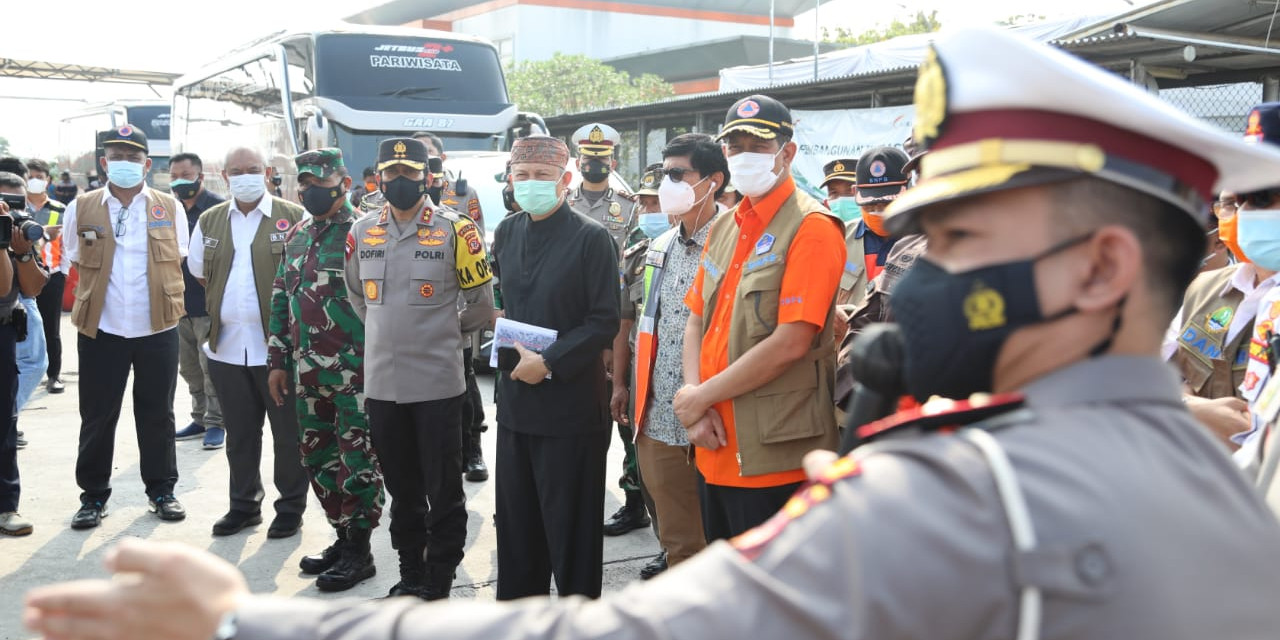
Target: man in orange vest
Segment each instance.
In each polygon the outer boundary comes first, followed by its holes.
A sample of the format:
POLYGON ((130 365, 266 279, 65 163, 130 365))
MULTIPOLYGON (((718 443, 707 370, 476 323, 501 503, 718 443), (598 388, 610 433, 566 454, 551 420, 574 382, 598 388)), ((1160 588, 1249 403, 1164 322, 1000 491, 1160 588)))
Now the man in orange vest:
POLYGON ((842 221, 797 188, 789 170, 797 153, 791 114, 785 105, 767 96, 753 95, 736 102, 729 110, 720 135, 732 180, 745 199, 712 225, 701 263, 685 301, 692 310, 686 328, 683 359, 685 385, 673 399, 675 414, 686 427, 696 449, 705 533, 708 540, 733 537, 763 522, 780 509, 805 478, 800 459, 809 451, 835 443, 837 433, 833 400, 835 350, 833 336, 834 304, 847 254, 842 221))

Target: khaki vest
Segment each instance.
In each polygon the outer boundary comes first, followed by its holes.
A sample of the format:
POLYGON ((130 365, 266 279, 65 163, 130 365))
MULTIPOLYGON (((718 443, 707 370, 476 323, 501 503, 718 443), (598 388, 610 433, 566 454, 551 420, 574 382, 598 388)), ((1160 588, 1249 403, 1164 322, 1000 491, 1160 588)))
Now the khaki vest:
MULTIPOLYGON (((300 206, 267 194, 270 217, 262 219, 249 249, 265 339, 269 324, 272 289, 279 266, 282 260, 287 232, 303 218, 303 210, 300 206)), ((237 211, 229 214, 234 199, 229 199, 203 212, 198 223, 204 238, 204 274, 206 282, 206 298, 210 324, 209 342, 210 350, 216 352, 220 327, 221 306, 235 251, 230 225, 229 215, 242 215, 237 211)))
POLYGON ((1229 285, 1240 264, 1200 274, 1187 289, 1182 308, 1182 325, 1177 340, 1178 348, 1171 360, 1179 370, 1192 394, 1209 399, 1241 395, 1239 389, 1243 381, 1248 359, 1248 345, 1253 333, 1253 321, 1230 343, 1226 344, 1227 334, 1233 318, 1245 294, 1229 285))
MULTIPOLYGON (((834 449, 838 438, 833 407, 835 349, 833 337, 834 299, 829 303, 828 318, 805 357, 775 379, 756 390, 733 399, 739 462, 744 477, 801 468, 803 455, 816 448, 834 449)), ((728 337, 729 362, 733 362, 772 334, 777 325, 780 292, 787 253, 804 219, 810 215, 829 215, 820 203, 798 190, 783 203, 764 231, 774 237, 771 248, 761 254, 749 253, 735 292, 728 337)), ((703 264, 703 334, 709 330, 723 278, 733 257, 740 230, 731 214, 718 218, 710 232, 703 264)))
MULTIPOLYGON (((103 309, 116 246, 114 224, 100 189, 79 196, 76 200, 77 228, 67 232, 79 234, 79 255, 76 263, 79 279, 75 289, 75 300, 71 314, 72 323, 87 337, 96 338, 103 309), (86 239, 85 234, 91 231, 94 239, 86 239)), ((176 200, 170 195, 145 187, 137 197, 144 197, 148 238, 148 259, 147 272, 152 330, 158 332, 175 325, 184 314, 184 283, 181 268, 181 256, 174 224, 180 209, 176 200)), ((142 224, 140 220, 130 219, 128 224, 142 224)))

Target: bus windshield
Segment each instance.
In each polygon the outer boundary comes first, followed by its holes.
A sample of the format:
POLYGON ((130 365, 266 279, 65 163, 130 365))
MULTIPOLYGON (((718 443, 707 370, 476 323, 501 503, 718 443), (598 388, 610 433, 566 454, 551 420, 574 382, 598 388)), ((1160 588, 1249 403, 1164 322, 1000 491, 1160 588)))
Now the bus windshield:
POLYGON ((148 106, 127 106, 127 121, 131 124, 138 127, 143 131, 150 141, 170 140, 170 119, 171 107, 167 105, 150 105, 148 106))
POLYGON ((481 44, 435 39, 359 34, 321 34, 316 37, 316 94, 339 101, 355 109, 371 111, 410 111, 427 112, 441 110, 459 114, 489 115, 498 113, 509 106, 498 56, 493 48, 481 44))

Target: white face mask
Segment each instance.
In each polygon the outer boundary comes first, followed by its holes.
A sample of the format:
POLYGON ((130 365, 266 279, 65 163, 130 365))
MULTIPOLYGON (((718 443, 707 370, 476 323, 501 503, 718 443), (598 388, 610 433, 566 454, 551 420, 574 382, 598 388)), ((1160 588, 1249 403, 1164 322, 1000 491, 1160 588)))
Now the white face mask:
POLYGON ((48 185, 47 181, 42 179, 32 178, 26 182, 26 189, 28 193, 36 194, 37 193, 43 193, 46 189, 48 185))
POLYGON ((265 178, 264 174, 242 174, 228 177, 229 189, 235 200, 245 203, 254 203, 261 199, 266 191, 265 178))
POLYGON ((775 154, 748 152, 742 152, 727 158, 733 186, 746 197, 756 198, 765 195, 775 184, 780 175, 773 171, 775 158, 781 153, 782 149, 775 154))
POLYGON ((700 199, 695 199, 696 194, 693 187, 707 180, 705 177, 697 183, 690 185, 684 181, 676 182, 669 175, 661 181, 658 190, 659 203, 662 213, 671 216, 680 216, 687 213, 702 202, 710 195, 710 191, 700 199))

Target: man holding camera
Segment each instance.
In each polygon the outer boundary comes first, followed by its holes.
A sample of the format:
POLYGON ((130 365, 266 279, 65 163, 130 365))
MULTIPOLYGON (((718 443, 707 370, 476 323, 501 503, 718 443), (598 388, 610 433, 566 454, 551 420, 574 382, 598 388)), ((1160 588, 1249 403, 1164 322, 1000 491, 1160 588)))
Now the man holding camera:
MULTIPOLYGON (((8 247, 8 259, 0 259, 0 417, 13 415, 17 389, 16 342, 26 334, 25 315, 18 301, 19 294, 35 297, 45 285, 47 274, 35 259, 34 245, 21 231, 14 233, 15 224, 11 212, 21 213, 25 205, 25 182, 18 174, 0 171, 0 248, 8 247)), ((17 513, 20 487, 16 456, 17 446, 16 420, 0 420, 0 501, 0 535, 23 536, 32 534, 33 526, 17 513)))
POLYGON ((80 369, 79 401, 81 425, 75 478, 82 490, 81 505, 70 522, 73 529, 96 528, 107 512, 116 428, 129 375, 133 371, 133 404, 140 454, 140 472, 145 484, 150 510, 165 522, 183 520, 187 513, 172 493, 177 481, 173 405, 178 363, 177 323, 184 313, 182 259, 186 256, 189 234, 182 205, 173 196, 147 187, 144 179, 151 167, 146 134, 129 124, 105 133, 102 167, 109 181, 105 188, 80 195, 66 210, 63 272, 75 264, 79 274, 71 320, 79 331, 78 346, 80 369))

